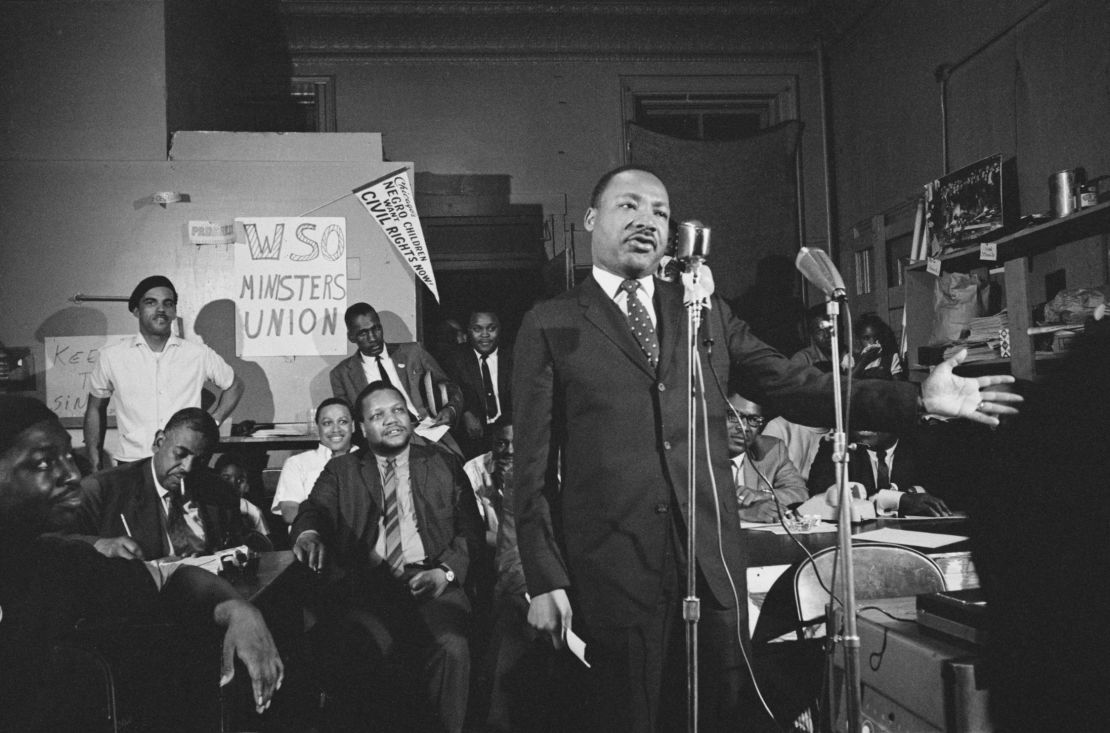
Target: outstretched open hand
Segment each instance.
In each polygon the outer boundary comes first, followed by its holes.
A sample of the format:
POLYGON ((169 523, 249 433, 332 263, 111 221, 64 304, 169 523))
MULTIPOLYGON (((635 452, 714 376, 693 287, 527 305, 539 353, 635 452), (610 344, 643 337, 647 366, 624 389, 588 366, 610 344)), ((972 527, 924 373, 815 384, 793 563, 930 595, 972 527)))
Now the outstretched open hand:
POLYGON ((926 413, 943 417, 960 417, 992 426, 999 425, 998 415, 1017 414, 1017 409, 1010 405, 1024 401, 1020 395, 1004 391, 984 391, 984 388, 1011 383, 1015 381, 1011 375, 998 375, 973 378, 957 376, 953 371, 954 367, 963 362, 967 355, 967 349, 962 349, 957 353, 937 366, 922 384, 921 394, 926 413))

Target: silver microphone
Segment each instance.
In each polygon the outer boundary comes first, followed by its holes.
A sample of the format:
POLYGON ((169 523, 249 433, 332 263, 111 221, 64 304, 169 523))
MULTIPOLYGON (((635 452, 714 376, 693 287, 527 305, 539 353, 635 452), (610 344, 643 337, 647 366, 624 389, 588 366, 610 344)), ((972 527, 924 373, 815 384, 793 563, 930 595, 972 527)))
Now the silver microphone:
POLYGON ((847 295, 843 279, 827 253, 823 249, 804 247, 800 248, 795 263, 796 267, 808 281, 818 288, 831 300, 844 300, 847 295))
POLYGON ((699 220, 689 220, 678 225, 676 239, 675 258, 683 262, 698 261, 704 261, 709 254, 711 229, 703 225, 699 220))

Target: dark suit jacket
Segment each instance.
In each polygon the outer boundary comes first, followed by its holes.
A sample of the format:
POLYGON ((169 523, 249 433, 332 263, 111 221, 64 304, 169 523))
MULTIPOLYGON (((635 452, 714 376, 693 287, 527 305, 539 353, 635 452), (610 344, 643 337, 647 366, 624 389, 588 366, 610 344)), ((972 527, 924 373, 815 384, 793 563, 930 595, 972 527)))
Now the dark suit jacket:
MULTIPOLYGON (((485 387, 480 368, 480 363, 475 351, 467 343, 451 353, 444 366, 451 378, 461 388, 463 396, 463 410, 475 414, 483 425, 489 417, 485 409, 485 387)), ((498 365, 497 385, 499 410, 501 414, 511 414, 512 408, 511 388, 512 360, 511 352, 500 346, 497 351, 498 365)))
MULTIPOLYGON (((454 407, 456 416, 461 415, 463 400, 461 389, 454 384, 436 361, 418 342, 387 344, 386 347, 405 389, 419 413, 418 417, 422 419, 430 414, 423 392, 423 380, 426 373, 430 373, 435 384, 447 383, 448 404, 454 407)), ((333 395, 344 399, 353 407, 358 396, 368 383, 363 368, 360 354, 357 352, 340 362, 329 374, 333 395)))
MULTIPOLYGON (((161 500, 155 487, 150 458, 138 462, 102 471, 87 477, 81 481, 81 501, 69 533, 91 543, 97 539, 125 536, 129 533, 120 518, 125 517, 133 539, 141 546, 145 560, 158 559, 172 554, 166 538, 165 519, 161 500)), ((185 480, 199 507, 199 515, 206 534, 205 554, 240 544, 244 536, 244 529, 239 514, 239 499, 215 483, 216 479, 195 475, 185 480)))
MULTIPOLYGON (((367 450, 334 458, 324 468, 307 500, 302 503, 291 532, 293 539, 306 530, 317 531, 337 564, 345 571, 365 572, 370 566, 371 554, 377 541, 384 500, 382 483, 374 454, 367 450)), ((437 448, 410 444, 409 470, 419 534, 431 564, 445 564, 453 570, 460 585, 465 582, 472 548, 481 547, 484 540, 484 529, 469 482, 456 458, 437 448)))
MULTIPOLYGON (((906 491, 912 486, 919 485, 929 491, 933 482, 931 471, 927 471, 928 458, 920 454, 917 442, 911 437, 900 438, 896 447, 890 474, 890 481, 906 491)), ((835 466, 832 461, 832 441, 823 441, 818 449, 807 484, 810 496, 823 493, 836 482, 835 466)), ((877 492, 874 472, 871 465, 870 457, 866 449, 859 448, 849 452, 848 473, 849 480, 863 485, 869 497, 877 492)))
MULTIPOLYGON (((573 584, 579 608, 588 623, 623 627, 653 612, 659 601, 673 508, 685 509, 687 461, 687 324, 681 285, 657 281, 655 301, 661 350, 658 372, 650 368, 622 313, 591 276, 575 289, 534 307, 524 318, 514 354, 513 374, 517 536, 529 590, 533 596, 573 584), (558 538, 553 530, 545 481, 553 448, 563 449, 562 491, 558 498, 564 531, 558 538)), ((711 363, 722 385, 728 381, 730 367, 739 370, 746 396, 792 420, 809 424, 833 422, 831 376, 791 363, 779 353, 754 337, 722 300, 714 299, 697 342, 713 339, 712 357, 704 358, 707 390, 712 390, 711 363)), ((707 399, 712 467, 718 492, 726 561, 744 609, 745 555, 740 542, 736 500, 729 473, 724 399, 707 399)), ((854 384, 853 410, 857 424, 904 426, 916 420, 916 386, 876 381, 854 384)), ((714 502, 701 447, 699 451, 697 560, 715 600, 727 608, 735 604, 718 548, 714 502)))

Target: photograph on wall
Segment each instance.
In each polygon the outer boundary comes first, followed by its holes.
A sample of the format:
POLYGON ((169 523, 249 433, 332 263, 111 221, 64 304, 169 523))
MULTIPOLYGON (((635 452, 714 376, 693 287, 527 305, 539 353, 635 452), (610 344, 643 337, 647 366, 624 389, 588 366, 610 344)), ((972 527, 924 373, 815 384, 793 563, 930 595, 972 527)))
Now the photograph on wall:
POLYGON ((1001 155, 995 154, 926 184, 925 189, 928 231, 930 244, 929 253, 935 256, 947 248, 972 242, 1003 226, 1003 180, 1001 155))

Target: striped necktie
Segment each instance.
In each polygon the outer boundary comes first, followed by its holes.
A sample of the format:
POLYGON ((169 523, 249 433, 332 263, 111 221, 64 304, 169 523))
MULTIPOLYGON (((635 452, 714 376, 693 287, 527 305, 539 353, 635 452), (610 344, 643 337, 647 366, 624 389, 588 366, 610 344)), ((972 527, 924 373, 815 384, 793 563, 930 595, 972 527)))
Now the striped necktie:
POLYGON ((390 459, 386 461, 383 477, 385 540, 386 561, 394 577, 402 577, 405 563, 401 535, 397 497, 398 479, 394 460, 390 459))

